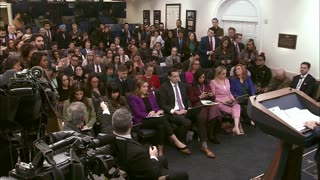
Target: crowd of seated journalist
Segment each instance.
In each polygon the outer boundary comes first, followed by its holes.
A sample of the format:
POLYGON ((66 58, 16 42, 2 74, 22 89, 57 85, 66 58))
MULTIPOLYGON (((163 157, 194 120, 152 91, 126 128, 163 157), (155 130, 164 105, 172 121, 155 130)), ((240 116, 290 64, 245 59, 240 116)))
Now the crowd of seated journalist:
MULTIPOLYGON (((23 68, 29 69, 37 65, 44 69, 44 78, 56 88, 59 95, 58 111, 63 117, 59 123, 61 130, 72 130, 82 133, 85 129, 91 136, 95 136, 99 133, 114 134, 117 138, 113 146, 118 164, 126 175, 135 179, 156 179, 160 177, 174 179, 187 179, 188 175, 184 172, 169 170, 165 159, 164 145, 170 140, 180 153, 187 155, 193 154, 187 145, 187 135, 189 131, 195 131, 200 141, 200 151, 207 157, 213 159, 217 156, 213 149, 208 146, 209 141, 215 144, 221 144, 216 135, 222 128, 225 132, 240 136, 245 133, 242 123, 254 124, 254 120, 249 117, 246 112, 248 99, 238 103, 235 99, 240 96, 251 96, 289 87, 302 91, 309 96, 313 96, 315 89, 316 80, 308 73, 311 67, 310 63, 302 62, 300 66, 300 74, 291 79, 287 77, 284 69, 277 69, 274 77, 272 77, 271 69, 267 67, 265 54, 257 51, 253 39, 249 39, 245 45, 241 43, 242 35, 233 28, 228 28, 228 36, 221 35, 221 28, 217 26, 218 19, 214 18, 212 22, 214 27, 208 29, 207 34, 198 41, 195 33, 188 34, 181 25, 181 21, 177 19, 177 28, 173 30, 168 30, 168 37, 161 41, 160 35, 164 32, 155 30, 152 36, 148 25, 141 27, 137 37, 150 35, 150 41, 136 41, 125 23, 122 38, 117 38, 107 43, 109 48, 101 53, 99 49, 92 49, 91 41, 83 41, 84 45, 82 49, 74 47, 76 42, 72 41, 59 50, 57 44, 52 42, 53 49, 44 52, 45 43, 50 42, 46 29, 41 29, 43 34, 33 34, 30 39, 25 40, 17 54, 9 53, 3 64, 4 74, 11 70, 19 71, 23 68), (146 151, 145 147, 131 137, 131 133, 135 128, 156 130, 156 134, 152 141, 153 146, 146 151), (200 106, 203 100, 217 102, 212 105, 202 107, 199 113, 190 113, 190 108, 200 106), (73 106, 82 106, 81 114, 81 118, 74 119, 72 114, 73 106), (226 116, 230 117, 232 123, 224 122, 226 116), (66 56, 61 58, 61 52, 66 56)), ((58 32, 65 39, 65 26, 61 25, 58 32)), ((106 33, 104 25, 101 29, 106 33)))

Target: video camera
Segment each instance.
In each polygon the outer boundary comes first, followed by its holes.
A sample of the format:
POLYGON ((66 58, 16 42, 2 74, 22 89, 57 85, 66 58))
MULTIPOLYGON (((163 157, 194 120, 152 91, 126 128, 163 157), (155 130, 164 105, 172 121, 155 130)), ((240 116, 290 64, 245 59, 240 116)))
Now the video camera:
POLYGON ((42 111, 44 107, 43 103, 57 99, 57 94, 54 89, 48 81, 44 81, 42 77, 44 73, 42 67, 36 66, 28 70, 26 69, 20 72, 16 72, 12 73, 8 72, 3 74, 0 80, 0 120, 2 123, 1 129, 6 129, 25 128, 30 126, 37 127, 39 124, 39 120, 41 117, 42 111))
MULTIPOLYGON (((99 136, 97 139, 87 136, 82 137, 77 135, 73 135, 65 139, 59 141, 50 145, 47 144, 44 139, 40 139, 35 142, 34 145, 38 152, 32 162, 28 164, 22 162, 18 162, 13 170, 9 172, 10 177, 18 179, 44 179, 48 180, 53 179, 94 179, 93 174, 100 176, 102 174, 108 178, 115 178, 120 176, 120 172, 114 165, 114 158, 110 155, 107 154, 106 146, 114 141, 115 137, 112 135, 99 136)), ((64 133, 63 131, 58 133, 64 133)))
POLYGON ((13 161, 14 163, 19 152, 21 154, 21 159, 24 161, 30 161, 34 154, 32 143, 44 134, 47 121, 47 115, 52 104, 55 104, 54 100, 58 98, 57 94, 50 82, 44 78, 45 74, 44 70, 39 66, 35 66, 28 70, 27 69, 17 73, 15 70, 8 70, 0 75, 0 120, 1 124, 0 129, 0 143, 1 151, 0 158, 5 160, 3 167, 0 171, 0 176, 6 175, 8 171, 14 167, 13 161))

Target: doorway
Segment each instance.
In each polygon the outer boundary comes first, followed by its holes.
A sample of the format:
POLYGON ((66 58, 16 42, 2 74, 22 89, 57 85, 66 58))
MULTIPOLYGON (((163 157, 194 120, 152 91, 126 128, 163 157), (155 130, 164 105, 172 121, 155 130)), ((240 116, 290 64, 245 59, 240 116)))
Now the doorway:
POLYGON ((260 25, 261 25, 259 12, 256 4, 249 0, 223 0, 218 7, 217 16, 220 20, 220 25, 224 30, 224 34, 227 35, 228 27, 234 27, 239 34, 240 32, 243 36, 242 39, 242 43, 246 43, 248 39, 252 38, 255 42, 258 51, 261 50, 261 46, 260 29, 260 25))

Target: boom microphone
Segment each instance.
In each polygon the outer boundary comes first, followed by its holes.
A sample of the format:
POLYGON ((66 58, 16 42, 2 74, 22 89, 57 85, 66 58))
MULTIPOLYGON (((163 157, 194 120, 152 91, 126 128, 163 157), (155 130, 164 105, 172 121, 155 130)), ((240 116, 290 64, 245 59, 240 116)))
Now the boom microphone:
POLYGON ((49 141, 48 140, 49 144, 57 143, 56 142, 63 140, 72 136, 81 136, 81 134, 74 131, 60 131, 56 132, 46 135, 49 141))
POLYGON ((111 134, 108 135, 98 136, 97 139, 94 139, 89 142, 87 146, 87 148, 94 148, 103 146, 113 143, 115 139, 115 136, 113 135, 109 135, 111 134))
POLYGON ((57 150, 58 149, 69 145, 76 141, 77 139, 81 139, 81 137, 73 136, 67 138, 63 140, 62 140, 48 146, 53 150, 57 150))

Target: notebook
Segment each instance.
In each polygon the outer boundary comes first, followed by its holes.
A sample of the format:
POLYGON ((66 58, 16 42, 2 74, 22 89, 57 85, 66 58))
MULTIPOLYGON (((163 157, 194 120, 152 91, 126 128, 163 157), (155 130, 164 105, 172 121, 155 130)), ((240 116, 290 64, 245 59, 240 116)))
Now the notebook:
POLYGON ((201 105, 199 106, 193 107, 188 109, 186 115, 184 116, 189 117, 196 115, 196 114, 200 114, 201 108, 202 110, 203 105, 201 105))
POLYGON ((244 94, 246 95, 242 95, 235 98, 235 100, 237 103, 241 103, 247 100, 248 100, 249 96, 248 94, 244 94))

